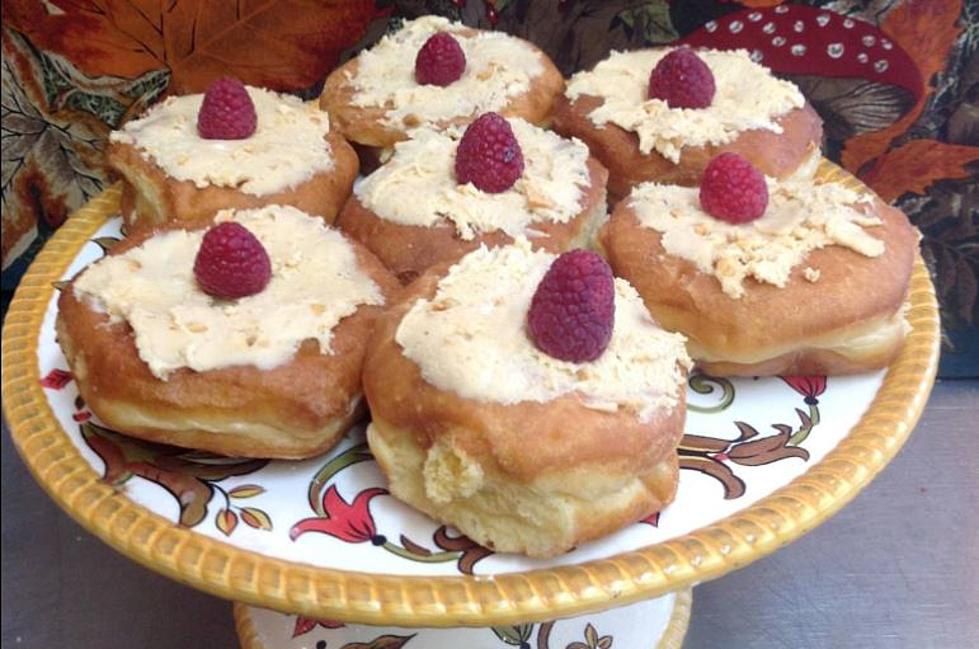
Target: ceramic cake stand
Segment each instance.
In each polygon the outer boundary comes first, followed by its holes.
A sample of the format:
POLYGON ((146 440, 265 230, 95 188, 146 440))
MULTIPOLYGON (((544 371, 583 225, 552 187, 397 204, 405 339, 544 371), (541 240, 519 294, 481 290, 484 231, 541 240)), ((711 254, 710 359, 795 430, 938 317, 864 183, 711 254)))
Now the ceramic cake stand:
POLYGON ((654 647, 673 611, 687 610, 686 594, 646 601, 720 576, 776 550, 822 522, 854 497, 897 452, 916 422, 933 382, 940 339, 934 291, 920 259, 913 270, 908 317, 913 329, 899 358, 888 370, 850 377, 803 377, 731 380, 695 375, 689 379, 689 416, 680 451, 681 474, 677 499, 666 510, 550 561, 493 553, 391 498, 358 426, 330 454, 299 462, 234 459, 132 440, 101 425, 81 399, 56 341, 53 327, 58 283, 101 256, 119 238, 118 189, 113 187, 70 218, 51 239, 21 283, 3 326, 2 398, 15 445, 38 482, 79 523, 127 556, 165 575, 227 599, 293 615, 285 616, 253 609, 238 609, 247 640, 272 647, 315 646, 322 640, 334 647, 432 647, 437 641, 375 640, 361 624, 402 627, 374 629, 379 636, 409 636, 406 627, 423 627, 412 637, 437 636, 433 628, 476 627, 463 645, 607 649, 615 637, 615 649, 654 647), (313 641, 289 644, 298 624, 313 641), (631 604, 636 606, 604 614, 598 612, 631 604))

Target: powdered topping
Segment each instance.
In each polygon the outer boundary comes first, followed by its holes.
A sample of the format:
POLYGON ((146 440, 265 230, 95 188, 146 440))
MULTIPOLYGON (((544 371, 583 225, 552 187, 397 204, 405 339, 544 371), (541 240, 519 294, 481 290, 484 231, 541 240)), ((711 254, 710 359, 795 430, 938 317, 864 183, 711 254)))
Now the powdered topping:
POLYGON ((428 125, 461 117, 474 117, 482 113, 501 110, 512 98, 529 91, 531 80, 544 72, 539 55, 530 45, 519 39, 500 32, 463 33, 467 27, 437 16, 425 16, 405 23, 401 30, 384 38, 372 48, 359 54, 357 73, 350 81, 355 90, 351 103, 356 106, 386 108, 383 123, 398 128, 428 125), (437 32, 448 32, 454 36, 464 52, 466 65, 461 77, 445 87, 419 84, 415 76, 415 56, 431 35, 437 32))
POLYGON ((252 136, 238 140, 202 139, 197 130, 198 113, 203 99, 201 94, 171 97, 149 110, 145 116, 124 125, 121 130, 110 133, 110 141, 129 144, 139 149, 142 156, 162 168, 168 176, 180 181, 192 181, 199 189, 209 186, 234 187, 245 193, 260 196, 282 191, 306 181, 316 173, 332 169, 333 162, 329 145, 324 139, 331 129, 328 114, 297 98, 254 87, 246 87, 257 112, 257 128, 252 136))
MULTIPOLYGON (((780 287, 786 286, 793 268, 804 262, 809 252, 831 245, 841 245, 867 257, 878 257, 885 251, 883 242, 865 231, 866 227, 883 225, 878 217, 868 215, 859 209, 872 203, 872 195, 855 191, 837 183, 816 184, 805 174, 780 181, 767 177, 769 200, 765 214, 750 223, 730 224, 710 216, 701 207, 697 188, 643 183, 633 190, 630 200, 642 226, 662 232, 662 244, 666 252, 693 262, 701 271, 715 276, 728 296, 737 300, 744 294, 743 283, 747 277, 780 287)), ((804 273, 811 283, 819 280, 818 268, 804 273)))
POLYGON ((639 150, 646 155, 654 150, 673 162, 679 162, 681 149, 686 146, 718 145, 731 142, 743 131, 757 128, 782 133, 776 119, 805 104, 804 98, 794 84, 774 77, 768 69, 752 61, 746 51, 697 50, 697 54, 713 72, 716 88, 711 105, 701 109, 672 109, 661 99, 646 99, 650 72, 671 49, 665 48, 613 53, 592 70, 575 74, 568 83, 566 94, 572 101, 585 94, 602 98, 605 102, 588 115, 597 127, 612 123, 639 136, 639 150))
POLYGON ((362 203, 383 219, 407 225, 430 227, 445 221, 453 223, 460 237, 469 241, 480 233, 500 230, 511 236, 533 234, 530 230, 535 222, 569 222, 581 211, 580 200, 589 182, 587 146, 577 140, 568 140, 516 118, 508 120, 523 152, 524 172, 511 188, 500 193, 483 192, 471 184, 458 185, 454 172, 455 154, 462 129, 451 129, 442 133, 422 128, 412 132, 411 139, 397 143, 391 160, 355 186, 354 192, 362 203))
POLYGON ((623 279, 615 279, 615 325, 609 345, 597 360, 581 364, 554 359, 536 348, 526 332, 527 313, 535 290, 557 256, 541 251, 534 252, 526 239, 518 239, 514 245, 490 249, 483 247, 464 257, 440 281, 434 298, 417 300, 400 323, 395 336, 405 356, 417 364, 425 380, 434 386, 473 400, 512 404, 524 401, 545 402, 570 393, 578 393, 586 406, 597 410, 633 412, 647 422, 659 408, 675 407, 685 368, 690 368, 683 336, 662 331, 651 319, 638 293, 623 279))
POLYGON ((106 257, 86 269, 73 284, 76 297, 109 314, 114 323, 124 320, 133 328, 138 354, 156 377, 165 380, 170 372, 185 367, 199 372, 238 365, 252 365, 265 370, 289 361, 305 339, 315 339, 322 354, 330 354, 333 327, 363 304, 378 305, 385 301, 377 284, 358 267, 353 247, 340 233, 327 227, 322 220, 290 207, 270 206, 255 210, 223 211, 215 219, 238 222, 252 232, 264 246, 271 260, 272 277, 262 292, 233 301, 213 299, 198 287, 192 268, 205 231, 174 230, 155 235, 137 247, 118 255, 106 257))

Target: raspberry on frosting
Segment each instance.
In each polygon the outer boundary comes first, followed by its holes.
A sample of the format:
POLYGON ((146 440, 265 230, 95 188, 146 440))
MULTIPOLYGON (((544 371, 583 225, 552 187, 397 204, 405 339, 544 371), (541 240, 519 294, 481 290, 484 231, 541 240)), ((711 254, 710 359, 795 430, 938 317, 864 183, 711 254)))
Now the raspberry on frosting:
POLYGON ((580 249, 564 253, 555 260, 537 287, 528 312, 528 329, 532 340, 541 351, 560 360, 580 363, 598 359, 610 342, 614 326, 615 304, 614 278, 607 262, 595 252, 580 249))
POLYGON ((450 34, 446 32, 438 32, 429 37, 419 50, 415 62, 415 77, 418 84, 428 85, 447 86, 461 77, 466 67, 466 59, 464 51, 456 39, 450 34))
POLYGON ((648 90, 648 98, 664 100, 670 108, 686 108, 691 109, 706 108, 711 105, 716 90, 713 73, 703 60, 690 48, 681 47, 668 54, 660 60, 650 74, 648 90))
POLYGON ((259 293, 265 288, 271 277, 271 265, 269 257, 263 245, 247 228, 236 222, 223 222, 209 229, 204 236, 194 262, 194 274, 199 286, 205 293, 221 299, 235 299, 259 293))
POLYGON ((501 193, 511 188, 524 172, 524 162, 521 148, 508 121, 497 113, 490 112, 482 115, 469 125, 460 141, 456 151, 455 172, 457 182, 463 184, 471 182, 476 188, 489 193, 501 193))
POLYGON ((765 178, 749 161, 734 153, 723 153, 712 159, 707 166, 701 181, 699 196, 702 208, 713 217, 734 224, 740 224, 752 221, 763 215, 768 203, 768 190, 765 178))
POLYGON ((205 93, 198 115, 197 126, 199 135, 205 139, 215 139, 236 140, 248 138, 255 132, 257 124, 257 116, 254 104, 245 87, 238 79, 223 77, 212 82, 205 93))

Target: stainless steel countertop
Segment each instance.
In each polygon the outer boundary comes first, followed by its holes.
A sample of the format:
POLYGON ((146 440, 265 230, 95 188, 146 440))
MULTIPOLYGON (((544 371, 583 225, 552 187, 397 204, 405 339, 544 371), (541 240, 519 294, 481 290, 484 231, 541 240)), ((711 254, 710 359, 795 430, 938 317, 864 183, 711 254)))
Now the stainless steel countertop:
MULTIPOLYGON (((686 649, 788 649, 979 648, 979 380, 939 382, 911 440, 883 474, 836 517, 789 547, 738 572, 697 588, 686 649)), ((4 429, 2 449, 2 648, 213 649, 237 646, 229 604, 163 578, 117 554, 71 521, 43 494, 17 456, 4 429)))

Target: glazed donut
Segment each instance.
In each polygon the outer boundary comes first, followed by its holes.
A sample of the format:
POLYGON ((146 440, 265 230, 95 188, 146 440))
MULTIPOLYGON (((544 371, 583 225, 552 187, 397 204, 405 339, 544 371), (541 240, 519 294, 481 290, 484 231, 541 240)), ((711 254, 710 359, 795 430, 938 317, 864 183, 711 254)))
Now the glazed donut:
POLYGON ((399 31, 384 38, 376 45, 334 70, 327 78, 320 99, 320 106, 329 112, 334 123, 351 142, 369 147, 386 148, 407 137, 407 131, 422 125, 438 129, 454 125, 464 125, 485 112, 497 112, 508 117, 519 117, 537 125, 548 122, 554 101, 564 88, 564 79, 547 55, 531 43, 503 33, 473 29, 438 16, 424 16, 405 23, 399 31), (419 84, 415 78, 415 62, 418 51, 432 35, 438 32, 448 32, 458 41, 467 59, 461 78, 445 86, 419 84))
POLYGON ((202 94, 169 97, 142 116, 110 134, 106 162, 122 179, 121 211, 128 231, 175 222, 191 223, 206 221, 220 210, 257 208, 269 205, 289 205, 332 223, 348 196, 358 172, 358 156, 331 124, 327 113, 296 98, 255 87, 246 87, 257 112, 256 133, 242 140, 212 140, 201 137, 197 130, 197 117, 203 98, 202 94))
POLYGON ((511 245, 471 252, 453 266, 432 269, 407 288, 401 299, 380 317, 365 361, 364 388, 372 415, 367 439, 395 497, 438 520, 454 526, 475 541, 493 550, 546 558, 607 534, 663 508, 674 498, 678 477, 677 447, 685 419, 685 377, 689 363, 681 336, 663 331, 651 320, 638 295, 624 280, 615 280, 615 322, 610 345, 596 361, 581 363, 557 360, 536 349, 523 325, 535 288, 556 257, 545 251, 534 251, 524 238, 511 245))
POLYGON ((614 53, 590 71, 579 72, 570 79, 564 93, 555 103, 552 126, 561 134, 582 139, 609 170, 609 192, 611 200, 618 201, 636 184, 649 181, 691 186, 698 185, 707 162, 724 151, 741 154, 767 176, 783 178, 795 173, 808 162, 818 163, 822 133, 822 121, 793 83, 774 78, 768 69, 752 61, 745 51, 698 50, 698 54, 714 74, 716 89, 712 104, 706 109, 670 109, 664 101, 646 99, 650 73, 658 61, 676 48, 659 48, 614 53))
POLYGON ((764 215, 748 224, 731 225, 715 219, 701 209, 696 188, 643 183, 617 206, 599 236, 600 244, 616 274, 627 279, 639 291, 654 318, 666 328, 687 335, 690 355, 705 372, 720 375, 848 374, 886 367, 899 352, 908 328, 903 311, 919 236, 902 212, 883 203, 869 189, 855 190, 837 183, 795 177, 780 181, 769 179, 769 203, 764 215))
POLYGON ((332 447, 362 412, 361 366, 374 320, 398 284, 370 253, 315 218, 290 207, 272 206, 255 210, 222 211, 216 221, 233 220, 245 226, 262 242, 271 260, 272 278, 262 293, 232 301, 211 299, 196 284, 192 267, 204 231, 173 223, 155 230, 144 229, 116 245, 107 256, 82 271, 60 293, 56 325, 58 338, 86 404, 106 425, 133 437, 233 456, 296 459, 314 456, 332 447))
POLYGON ((359 182, 336 222, 339 228, 373 252, 405 284, 436 264, 455 261, 481 245, 495 246, 512 242, 515 236, 530 236, 534 246, 554 252, 590 246, 606 216, 605 169, 579 140, 570 141, 517 118, 508 119, 525 160, 524 173, 509 190, 499 193, 483 192, 471 184, 458 185, 452 168, 461 129, 438 132, 427 129, 414 130, 411 139, 397 143, 390 159, 374 173, 359 182))

